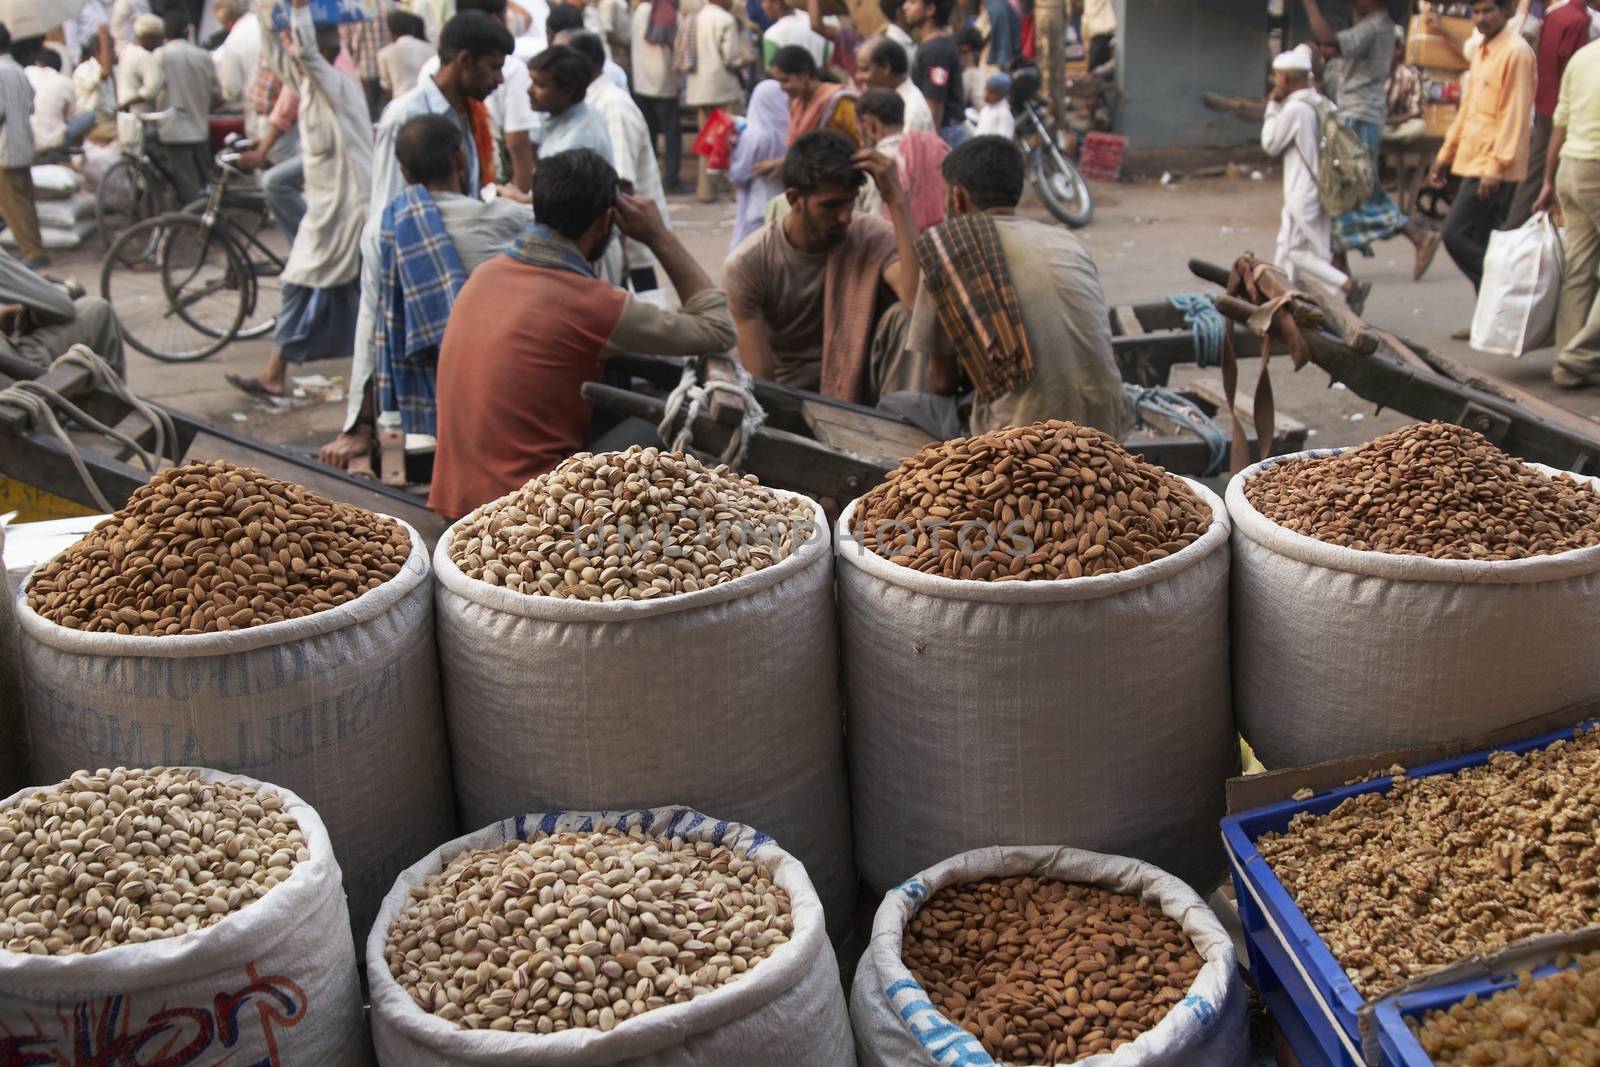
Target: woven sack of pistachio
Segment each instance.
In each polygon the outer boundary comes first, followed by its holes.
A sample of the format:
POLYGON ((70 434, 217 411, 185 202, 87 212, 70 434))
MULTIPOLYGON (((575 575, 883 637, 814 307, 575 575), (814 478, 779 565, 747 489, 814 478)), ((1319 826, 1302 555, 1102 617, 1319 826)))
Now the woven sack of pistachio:
POLYGON ((198 768, 80 770, 55 785, 30 787, 0 802, 0 889, 9 905, 0 923, 0 1050, 6 1063, 269 1063, 364 1067, 371 1062, 353 941, 340 872, 326 829, 312 806, 288 790, 239 775, 198 768))
POLYGON ((32 574, 17 598, 33 780, 57 780, 82 767, 201 765, 263 778, 292 790, 323 813, 345 877, 355 935, 362 937, 395 875, 456 830, 440 698, 429 553, 419 534, 403 522, 327 501, 298 486, 226 464, 194 464, 159 475, 126 509, 32 574), (318 609, 289 601, 302 586, 318 609), (132 613, 125 624, 115 614, 119 600, 132 613), (358 593, 357 566, 373 586, 358 593), (52 571, 54 592, 40 592, 52 571), (209 611, 227 601, 227 613, 209 611))
POLYGON ((1240 730, 1269 769, 1479 736, 1527 719, 1600 697, 1600 660, 1593 655, 1593 637, 1600 619, 1600 481, 1520 462, 1469 430, 1434 422, 1407 427, 1355 449, 1314 451, 1270 459, 1235 476, 1225 492, 1233 536, 1233 624, 1235 701, 1240 730))
POLYGON ((5 526, 0 525, 0 737, 8 740, 0 746, 0 795, 8 795, 23 786, 27 779, 27 761, 22 703, 23 687, 19 657, 16 611, 4 563, 5 526))
POLYGON ((816 503, 674 453, 636 448, 622 453, 578 454, 527 486, 468 515, 446 531, 436 550, 438 624, 445 704, 462 822, 476 826, 531 810, 648 808, 670 799, 763 829, 805 864, 835 930, 849 921, 857 886, 850 845, 830 549, 826 520, 816 503))
POLYGON ((1239 758, 1229 698, 1228 617, 1228 523, 1220 500, 1204 489, 1131 456, 1098 431, 1065 423, 1043 423, 930 447, 841 515, 837 532, 838 591, 852 805, 858 864, 868 885, 882 893, 949 855, 997 843, 1069 846, 1137 857, 1202 887, 1215 884, 1224 868, 1214 825, 1224 812, 1223 786, 1239 758))
POLYGON ((444 845, 399 876, 365 945, 374 1043, 383 1067, 805 1067, 854 1065, 848 1010, 818 897, 801 862, 763 832, 679 806, 630 811, 550 812, 509 818, 444 845))
POLYGON ((1243 1067, 1248 1059, 1247 991, 1238 973, 1234 942, 1194 890, 1164 870, 1127 858, 1067 848, 1010 846, 976 849, 936 863, 887 893, 874 916, 871 937, 851 985, 851 1019, 862 1067, 941 1067, 948 1064, 1092 1064, 1096 1067, 1243 1067), (1028 885, 1047 892, 1027 897, 1028 885))

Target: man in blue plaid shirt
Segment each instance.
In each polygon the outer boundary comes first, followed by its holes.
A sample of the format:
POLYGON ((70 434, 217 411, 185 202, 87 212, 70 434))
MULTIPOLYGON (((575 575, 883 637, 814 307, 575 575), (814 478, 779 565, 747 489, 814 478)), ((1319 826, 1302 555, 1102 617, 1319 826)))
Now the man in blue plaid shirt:
POLYGON ((445 116, 429 114, 409 119, 395 135, 395 156, 407 186, 384 210, 381 225, 379 302, 374 334, 378 411, 399 411, 405 433, 434 436, 436 428, 436 376, 439 346, 455 299, 470 273, 481 263, 506 249, 532 219, 531 208, 503 198, 487 202, 460 194, 461 176, 466 169, 465 142, 457 125, 445 116))

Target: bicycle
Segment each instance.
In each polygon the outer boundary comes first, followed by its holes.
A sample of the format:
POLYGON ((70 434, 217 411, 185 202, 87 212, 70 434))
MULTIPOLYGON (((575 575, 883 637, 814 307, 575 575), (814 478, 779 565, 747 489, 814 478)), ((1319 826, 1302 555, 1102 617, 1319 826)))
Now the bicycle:
POLYGON ((154 127, 174 112, 170 109, 145 113, 120 112, 117 117, 119 138, 123 146, 122 157, 110 166, 102 177, 96 197, 96 219, 103 247, 109 249, 117 236, 135 223, 178 207, 175 178, 158 155, 145 150, 154 134, 154 127))
POLYGON ((281 300, 272 298, 288 259, 267 243, 277 231, 269 225, 265 196, 253 183, 240 187, 249 178, 235 166, 240 154, 235 143, 216 156, 219 175, 207 194, 179 211, 168 211, 126 229, 113 243, 101 266, 100 291, 119 317, 126 342, 150 357, 169 362, 192 362, 211 356, 234 340, 261 337, 274 329, 281 300))

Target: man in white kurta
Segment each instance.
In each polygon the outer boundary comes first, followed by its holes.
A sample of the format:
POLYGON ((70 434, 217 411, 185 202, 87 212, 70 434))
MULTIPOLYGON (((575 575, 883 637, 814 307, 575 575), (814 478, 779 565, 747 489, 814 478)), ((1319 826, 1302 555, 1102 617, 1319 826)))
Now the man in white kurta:
POLYGON ((1350 279, 1331 264, 1331 219, 1322 206, 1317 186, 1320 137, 1318 107, 1328 103, 1310 83, 1312 54, 1305 45, 1278 56, 1273 65, 1275 86, 1265 112, 1260 145, 1271 156, 1282 160, 1284 201, 1274 260, 1296 286, 1314 284, 1335 296, 1345 289, 1350 279))
MULTIPOLYGON (((572 36, 568 45, 590 61, 593 77, 586 94, 586 103, 599 113, 610 138, 613 164, 623 192, 650 198, 654 202, 664 221, 669 220, 668 206, 648 124, 639 106, 628 92, 617 87, 604 75, 600 39, 587 31, 572 36)), ((624 280, 637 295, 659 289, 655 257, 643 243, 629 237, 611 243, 604 261, 604 275, 619 286, 624 280)))
MULTIPOLYGON (((282 396, 285 390, 287 364, 313 358, 348 358, 352 352, 360 295, 361 237, 372 185, 373 134, 362 86, 332 66, 340 51, 337 27, 315 28, 308 0, 294 0, 290 22, 293 49, 288 51, 264 22, 261 46, 274 73, 300 96, 298 123, 304 169, 305 215, 296 234, 282 277, 283 307, 278 317, 273 353, 265 370, 256 378, 228 375, 230 383, 256 396, 282 396)), ((270 18, 264 6, 259 18, 270 18)))

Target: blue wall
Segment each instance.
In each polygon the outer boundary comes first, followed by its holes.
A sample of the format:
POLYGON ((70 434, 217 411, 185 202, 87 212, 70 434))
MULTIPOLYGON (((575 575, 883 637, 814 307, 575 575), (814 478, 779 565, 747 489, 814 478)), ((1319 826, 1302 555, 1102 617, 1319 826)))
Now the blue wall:
MULTIPOLYGON (((1227 113, 1208 110, 1200 100, 1202 90, 1259 98, 1265 94, 1265 77, 1269 65, 1266 0, 1119 0, 1118 81, 1123 97, 1119 131, 1128 137, 1130 150, 1246 144, 1258 140, 1259 130, 1227 113)), ((1324 1, 1329 12, 1342 11, 1341 3, 1324 1)), ((1298 0, 1286 0, 1286 8, 1299 9, 1298 0)))

